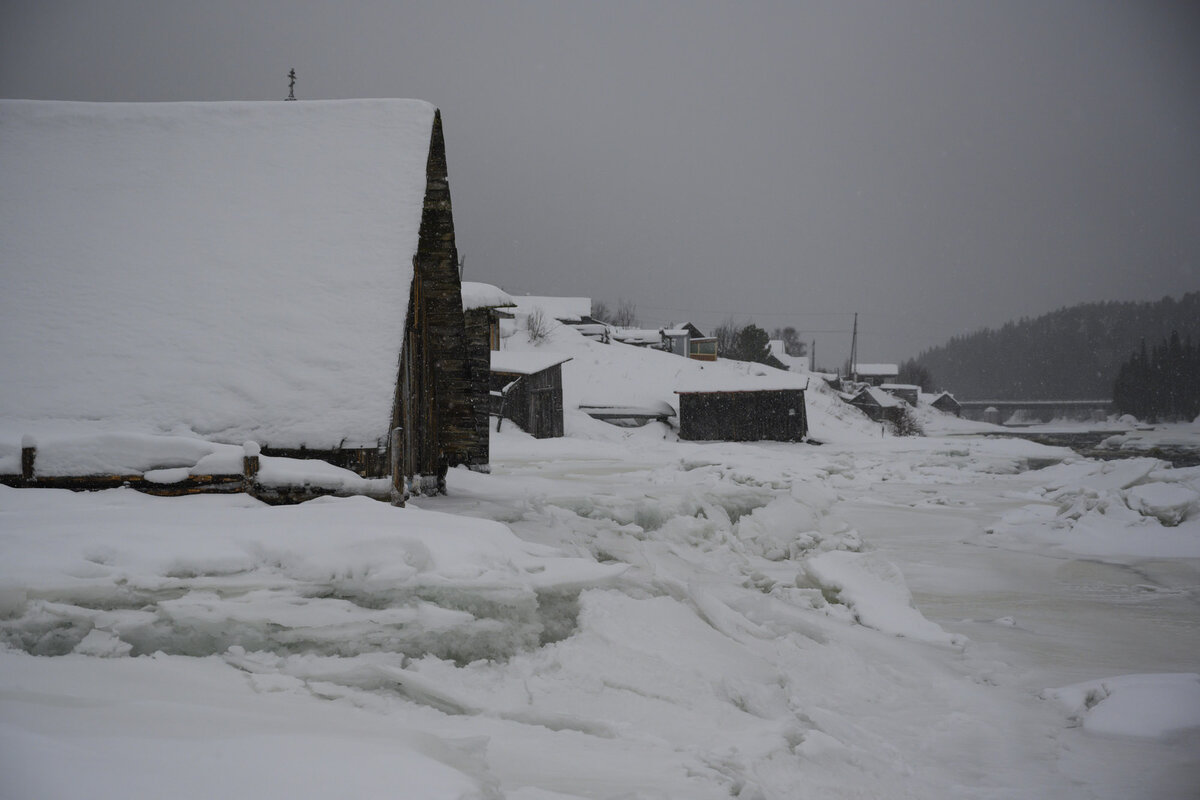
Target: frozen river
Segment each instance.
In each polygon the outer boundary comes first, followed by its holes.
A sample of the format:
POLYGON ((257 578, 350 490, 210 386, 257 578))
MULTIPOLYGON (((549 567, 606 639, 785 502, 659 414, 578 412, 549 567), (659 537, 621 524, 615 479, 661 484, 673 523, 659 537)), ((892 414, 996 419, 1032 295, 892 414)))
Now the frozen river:
POLYGON ((1085 557, 1057 549, 1013 549, 996 544, 986 529, 1006 513, 1029 502, 1023 493, 1037 484, 1034 475, 987 477, 980 482, 931 487, 927 484, 882 483, 838 505, 836 510, 860 530, 871 546, 901 568, 918 606, 928 618, 979 643, 991 642, 1001 647, 1015 663, 1029 670, 1034 683, 1044 686, 1068 684, 1104 674, 1195 671, 1200 665, 1200 558, 1085 557))
MULTIPOLYGON (((1186 673, 1200 672, 1200 559, 1193 557, 1149 557, 1117 552, 1085 556, 1060 547, 1020 546, 998 540, 991 528, 1006 515, 1026 505, 1044 479, 1035 471, 1012 475, 976 475, 974 480, 953 479, 945 483, 881 481, 860 492, 850 492, 834 509, 859 529, 870 546, 901 568, 917 605, 928 619, 971 639, 965 655, 983 671, 1036 697, 1043 689, 1127 674, 1186 673)), ((1061 767, 1078 781, 1080 790, 1102 796, 1155 797, 1200 797, 1200 738, 1194 731, 1170 744, 1078 735, 1063 752, 1061 767)))

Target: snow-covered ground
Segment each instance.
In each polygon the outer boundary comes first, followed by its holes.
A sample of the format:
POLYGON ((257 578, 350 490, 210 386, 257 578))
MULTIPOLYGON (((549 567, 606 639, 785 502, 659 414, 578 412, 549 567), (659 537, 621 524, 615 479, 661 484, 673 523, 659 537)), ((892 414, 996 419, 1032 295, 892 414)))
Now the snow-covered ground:
MULTIPOLYGON (((567 438, 537 441, 508 425, 492 438, 493 474, 451 471, 448 494, 398 509, 363 498, 328 498, 293 507, 266 507, 240 495, 153 499, 124 489, 92 494, 0 488, 0 795, 17 798, 239 797, 572 798, 1188 798, 1200 782, 1200 469, 1177 470, 1151 458, 1101 463, 1026 441, 967 435, 893 438, 815 384, 806 398, 814 435, 825 444, 679 442, 666 425, 616 429, 573 410, 580 402, 643 404, 702 368, 694 361, 560 334, 542 347, 567 354, 567 438)), ((702 369, 751 374, 758 368, 719 362, 702 369)))

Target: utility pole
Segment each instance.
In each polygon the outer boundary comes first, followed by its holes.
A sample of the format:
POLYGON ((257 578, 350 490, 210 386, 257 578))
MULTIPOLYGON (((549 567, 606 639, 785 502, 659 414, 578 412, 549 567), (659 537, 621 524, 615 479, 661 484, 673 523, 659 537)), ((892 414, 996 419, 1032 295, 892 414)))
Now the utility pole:
POLYGON ((286 100, 289 101, 294 101, 297 99, 294 94, 294 88, 296 81, 296 73, 294 68, 290 69, 288 74, 289 82, 289 94, 286 100))
POLYGON ((852 381, 858 382, 857 363, 857 325, 858 313, 855 311, 852 334, 852 343, 850 361, 850 368, 852 381))

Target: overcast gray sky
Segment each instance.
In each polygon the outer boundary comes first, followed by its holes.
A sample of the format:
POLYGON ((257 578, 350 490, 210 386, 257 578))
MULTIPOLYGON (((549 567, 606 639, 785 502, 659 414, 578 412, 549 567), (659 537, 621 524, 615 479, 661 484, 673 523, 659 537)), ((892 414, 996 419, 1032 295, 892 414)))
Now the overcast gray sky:
POLYGON ((849 355, 851 312, 860 312, 862 361, 900 360, 961 333, 1083 301, 1157 298, 1200 289, 1200 2, 1084 0, 896 0, 771 3, 635 2, 254 2, 250 0, 0 0, 0 97, 127 101, 283 99, 294 66, 299 98, 421 97, 442 108, 458 237, 468 278, 498 284, 511 292, 633 299, 645 324, 690 320, 706 328, 732 315, 768 328, 792 324, 817 341, 818 360, 833 366, 849 355))

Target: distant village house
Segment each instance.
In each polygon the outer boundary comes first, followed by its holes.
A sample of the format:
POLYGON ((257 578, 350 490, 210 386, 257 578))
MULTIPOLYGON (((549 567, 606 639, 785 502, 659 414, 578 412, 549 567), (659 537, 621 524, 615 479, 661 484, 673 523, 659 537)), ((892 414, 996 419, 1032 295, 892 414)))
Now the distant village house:
POLYGON ((894 383, 899 375, 899 365, 882 363, 877 364, 867 363, 859 363, 852 366, 851 375, 856 376, 856 380, 875 386, 880 386, 886 383, 894 383))

